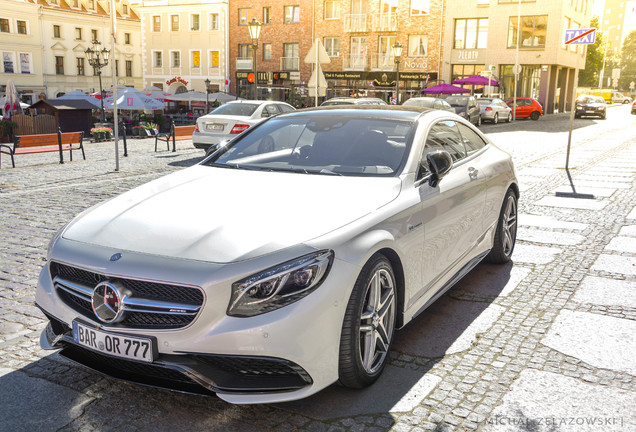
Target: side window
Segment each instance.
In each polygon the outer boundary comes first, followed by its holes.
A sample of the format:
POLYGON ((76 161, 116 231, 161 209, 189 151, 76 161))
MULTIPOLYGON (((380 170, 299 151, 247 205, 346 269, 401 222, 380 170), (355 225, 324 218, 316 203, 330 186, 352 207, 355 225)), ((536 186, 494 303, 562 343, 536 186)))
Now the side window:
POLYGON ((266 105, 263 109, 261 117, 269 117, 275 115, 279 113, 277 106, 274 104, 269 104, 271 105, 266 105))
POLYGON ((278 108, 282 113, 290 111, 294 110, 293 109, 293 108, 289 106, 281 104, 277 104, 278 108))
POLYGON ((427 137, 420 163, 421 168, 418 174, 418 179, 430 174, 426 157, 429 152, 437 150, 445 150, 450 154, 454 162, 462 159, 466 157, 464 146, 456 122, 449 120, 445 120, 437 123, 432 126, 427 137))
POLYGON ((477 133, 467 126, 460 123, 458 126, 462 139, 468 155, 469 156, 477 152, 487 144, 477 133))

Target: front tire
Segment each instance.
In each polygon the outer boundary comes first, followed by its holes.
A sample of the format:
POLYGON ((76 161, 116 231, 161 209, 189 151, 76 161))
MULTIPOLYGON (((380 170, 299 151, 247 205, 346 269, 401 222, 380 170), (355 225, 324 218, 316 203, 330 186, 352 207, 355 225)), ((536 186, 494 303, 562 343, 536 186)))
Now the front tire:
POLYGON ((499 120, 498 117, 498 113, 495 113, 493 120, 493 124, 498 124, 499 120))
POLYGON ((517 208, 518 200, 517 196, 513 190, 509 189, 506 194, 500 213, 499 219, 497 225, 494 240, 493 247, 486 258, 486 261, 497 264, 503 264, 510 261, 516 241, 517 227, 517 208))
POLYGON ((507 123, 511 123, 512 121, 512 112, 509 112, 508 115, 507 119, 507 123))
POLYGON ((364 388, 376 381, 388 361, 390 349, 392 344, 396 318, 396 284, 393 270, 388 260, 382 254, 376 254, 366 263, 356 281, 346 310, 341 333, 339 364, 339 381, 343 386, 353 388, 364 388))
POLYGON ((537 121, 540 117, 540 113, 537 111, 535 111, 531 113, 530 117, 533 121, 537 121))

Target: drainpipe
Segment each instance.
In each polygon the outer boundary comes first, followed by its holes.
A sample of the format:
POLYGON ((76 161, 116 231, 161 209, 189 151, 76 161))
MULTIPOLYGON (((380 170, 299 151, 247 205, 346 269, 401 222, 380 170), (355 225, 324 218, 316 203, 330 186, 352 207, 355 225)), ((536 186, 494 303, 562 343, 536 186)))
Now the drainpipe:
MULTIPOLYGON (((45 50, 43 30, 44 29, 43 22, 43 9, 40 4, 38 7, 38 13, 40 24, 40 35, 41 41, 40 45, 41 47, 41 70, 43 77, 45 92, 45 98, 48 98, 48 79, 47 75, 45 71, 45 50)), ((39 94, 38 99, 39 101, 39 94)))
POLYGON ((442 66, 442 49, 443 45, 442 40, 443 33, 444 17, 444 7, 445 5, 444 0, 442 0, 441 6, 440 23, 439 52, 438 75, 437 80, 441 80, 442 66))

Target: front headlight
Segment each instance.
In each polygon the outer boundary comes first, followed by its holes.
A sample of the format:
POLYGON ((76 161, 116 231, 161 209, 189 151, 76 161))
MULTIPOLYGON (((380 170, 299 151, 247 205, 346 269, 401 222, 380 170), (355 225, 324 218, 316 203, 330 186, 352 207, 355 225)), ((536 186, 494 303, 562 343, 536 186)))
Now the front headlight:
POLYGON ((309 254, 267 269, 243 279, 232 284, 232 294, 227 312, 228 316, 243 317, 251 317, 275 310, 295 302, 313 292, 324 280, 332 264, 334 255, 333 251, 324 250, 315 253, 309 254))
POLYGON ((47 252, 46 257, 47 261, 50 261, 50 257, 54 246, 57 241, 61 236, 63 232, 68 226, 71 222, 67 223, 57 230, 57 231, 51 239, 47 247, 47 252))

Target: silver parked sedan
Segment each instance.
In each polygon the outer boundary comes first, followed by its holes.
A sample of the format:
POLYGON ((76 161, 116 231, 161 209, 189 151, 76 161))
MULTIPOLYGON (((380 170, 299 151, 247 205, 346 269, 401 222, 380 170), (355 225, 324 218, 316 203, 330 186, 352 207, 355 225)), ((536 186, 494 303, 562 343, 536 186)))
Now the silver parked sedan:
POLYGON ((512 122, 512 109, 502 100, 498 98, 480 98, 476 100, 480 109, 480 113, 482 121, 489 121, 496 125, 499 121, 512 122))
POLYGON ((443 99, 439 98, 431 97, 414 97, 407 100, 403 103, 403 106, 413 106, 430 108, 443 110, 455 113, 455 108, 451 107, 450 104, 443 99))
POLYGON ((512 160, 467 121, 449 112, 412 107, 342 106, 295 111, 265 120, 197 164, 127 192, 80 214, 53 237, 38 284, 36 303, 51 321, 41 335, 41 347, 60 350, 63 356, 114 377, 182 391, 212 393, 232 403, 267 403, 305 398, 336 382, 357 389, 373 384, 387 364, 395 330, 411 321, 482 260, 498 263, 509 262, 515 246, 519 189, 512 160), (186 222, 198 215, 196 224, 186 222))
POLYGON ((294 110, 294 107, 284 102, 260 100, 235 100, 220 106, 209 113, 197 119, 192 138, 194 147, 210 151, 223 141, 232 139, 245 130, 269 117, 294 110))

